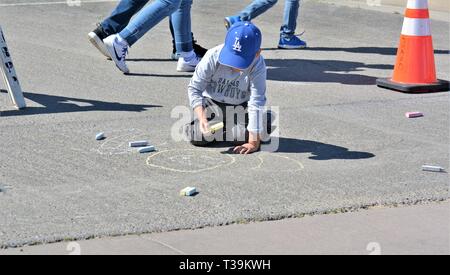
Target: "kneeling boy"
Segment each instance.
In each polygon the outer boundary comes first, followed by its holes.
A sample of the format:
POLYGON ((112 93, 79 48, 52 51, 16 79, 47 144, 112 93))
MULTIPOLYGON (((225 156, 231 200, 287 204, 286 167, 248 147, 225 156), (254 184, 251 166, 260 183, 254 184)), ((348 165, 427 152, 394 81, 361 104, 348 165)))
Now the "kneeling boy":
POLYGON ((197 118, 186 130, 191 143, 197 146, 205 146, 214 141, 221 141, 220 137, 226 137, 226 141, 239 142, 240 145, 234 148, 234 153, 247 154, 259 151, 263 129, 263 115, 266 102, 266 82, 267 72, 264 58, 260 55, 261 51, 262 33, 256 26, 249 22, 241 22, 232 26, 227 33, 225 44, 209 50, 197 67, 188 89, 190 104, 197 118), (224 123, 225 127, 221 133, 211 133, 210 124, 213 120, 224 123))

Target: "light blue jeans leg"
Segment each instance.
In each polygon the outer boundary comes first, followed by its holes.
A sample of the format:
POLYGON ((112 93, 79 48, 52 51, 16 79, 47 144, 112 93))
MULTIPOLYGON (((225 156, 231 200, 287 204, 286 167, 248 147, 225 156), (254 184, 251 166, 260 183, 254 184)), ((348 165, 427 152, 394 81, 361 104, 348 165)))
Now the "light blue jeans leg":
POLYGON ((297 25, 297 21, 299 13, 300 4, 300 0, 285 0, 285 4, 284 15, 283 24, 281 28, 281 36, 285 37, 289 37, 294 35, 296 30, 297 25))
POLYGON ((240 13, 236 16, 238 16, 244 21, 250 21, 262 14, 264 13, 275 5, 278 1, 279 0, 255 0, 240 13))
POLYGON ((193 50, 193 46, 191 26, 191 7, 194 0, 182 0, 179 9, 171 15, 171 21, 173 25, 175 42, 177 53, 185 52, 189 52, 193 50))
POLYGON ((156 0, 149 5, 143 8, 130 22, 125 29, 120 32, 120 36, 127 41, 130 46, 137 42, 142 36, 159 23, 165 18, 169 16, 179 8, 182 0, 156 0))

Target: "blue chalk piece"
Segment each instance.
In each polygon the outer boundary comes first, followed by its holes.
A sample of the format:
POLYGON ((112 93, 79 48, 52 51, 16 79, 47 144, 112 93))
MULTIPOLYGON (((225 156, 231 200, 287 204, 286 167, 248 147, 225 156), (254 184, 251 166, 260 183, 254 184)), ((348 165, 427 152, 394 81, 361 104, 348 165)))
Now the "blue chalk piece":
POLYGON ((132 141, 134 142, 129 142, 129 147, 143 147, 148 146, 148 141, 132 141))
POLYGON ((146 146, 148 147, 143 147, 139 149, 138 150, 139 153, 146 153, 153 152, 155 151, 155 147, 153 146, 146 146))
POLYGON ((105 134, 103 133, 98 133, 96 136, 96 140, 103 140, 105 138, 105 134))

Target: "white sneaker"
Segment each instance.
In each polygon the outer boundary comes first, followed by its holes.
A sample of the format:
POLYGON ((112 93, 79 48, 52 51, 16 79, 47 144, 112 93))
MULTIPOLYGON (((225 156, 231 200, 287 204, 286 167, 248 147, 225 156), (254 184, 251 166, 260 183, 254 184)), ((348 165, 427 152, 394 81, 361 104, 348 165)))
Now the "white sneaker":
POLYGON ((179 57, 177 67, 177 71, 180 72, 194 72, 197 66, 201 60, 196 54, 194 57, 187 60, 183 57, 179 57))
POLYGON ((128 53, 128 45, 125 44, 127 43, 120 43, 118 40, 118 35, 111 35, 103 40, 105 46, 110 56, 115 63, 118 69, 122 71, 122 72, 126 74, 130 72, 125 62, 127 53, 128 53))
POLYGON ((109 59, 111 59, 107 50, 101 38, 94 32, 91 32, 88 34, 89 40, 103 55, 109 59))

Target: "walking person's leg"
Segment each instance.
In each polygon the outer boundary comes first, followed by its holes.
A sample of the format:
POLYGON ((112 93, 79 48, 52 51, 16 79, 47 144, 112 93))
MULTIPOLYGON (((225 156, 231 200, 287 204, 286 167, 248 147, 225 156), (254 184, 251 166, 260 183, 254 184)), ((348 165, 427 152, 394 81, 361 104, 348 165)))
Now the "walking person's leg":
MULTIPOLYGON (((170 19, 169 21, 170 33, 171 31, 173 50, 171 55, 171 59, 177 62, 180 56, 177 52, 175 40, 175 35, 173 27, 172 19, 170 19)), ((198 57, 199 57, 203 58, 206 53, 209 50, 205 48, 198 44, 194 37, 194 35, 192 32, 192 42, 194 51, 198 57)))
POLYGON ((158 24, 164 19, 170 15, 177 10, 180 6, 182 0, 156 0, 146 7, 139 12, 119 34, 128 44, 130 47, 134 44, 143 36, 150 30, 158 24))
POLYGON ((297 20, 299 15, 300 1, 298 0, 285 0, 285 4, 283 20, 283 24, 281 28, 281 34, 284 36, 289 37, 295 34, 296 29, 297 25, 297 20))
POLYGON ((97 28, 88 34, 89 40, 101 53, 107 57, 110 57, 104 45, 103 40, 107 37, 114 34, 118 33, 124 29, 127 25, 133 16, 147 4, 149 0, 121 0, 117 6, 113 11, 111 15, 102 22, 98 24, 97 28))
POLYGON ((191 12, 192 0, 182 0, 180 8, 171 15, 171 22, 173 23, 174 33, 176 48, 177 52, 180 56, 177 67, 177 71, 182 72, 193 72, 198 64, 200 59, 196 54, 193 49, 193 45, 191 27, 191 12))
MULTIPOLYGON (((283 24, 281 28, 281 33, 278 48, 283 49, 296 49, 303 48, 307 47, 307 43, 295 35, 295 31, 297 26, 297 21, 299 14, 300 4, 300 0, 285 0, 285 4, 283 20, 283 24)), ((277 2, 277 0, 255 0, 240 13, 234 16, 230 16, 225 18, 225 26, 228 28, 237 22, 244 21, 250 21, 255 18, 262 14, 274 6, 277 2)))
POLYGON ((262 14, 264 13, 275 5, 278 1, 279 0, 254 0, 253 2, 242 11, 234 16, 230 16, 225 18, 225 25, 227 29, 231 27, 234 24, 241 21, 250 21, 262 14))
POLYGON ((103 29, 108 36, 121 32, 129 23, 132 17, 142 9, 150 0, 121 0, 120 2, 111 15, 102 22, 101 25, 103 29))
POLYGON ((244 21, 250 21, 254 19, 264 13, 270 9, 276 4, 277 4, 278 0, 255 0, 241 12, 241 13, 237 15, 240 16, 241 20, 244 21))
POLYGON ((156 0, 141 10, 119 34, 108 37, 104 41, 106 47, 116 65, 122 72, 127 73, 129 72, 128 68, 125 62, 125 58, 129 47, 136 43, 140 38, 164 19, 180 8, 181 0, 156 0))
POLYGON ((279 49, 296 49, 308 47, 307 46, 306 42, 301 40, 299 37, 295 36, 295 32, 297 27, 297 22, 299 14, 300 4, 300 0, 285 0, 285 7, 284 11, 283 24, 280 30, 280 36, 279 49))
POLYGON ((175 42, 177 53, 191 53, 193 50, 192 40, 191 25, 191 12, 192 0, 182 0, 179 9, 174 12, 171 16, 171 21, 173 25, 175 42))

